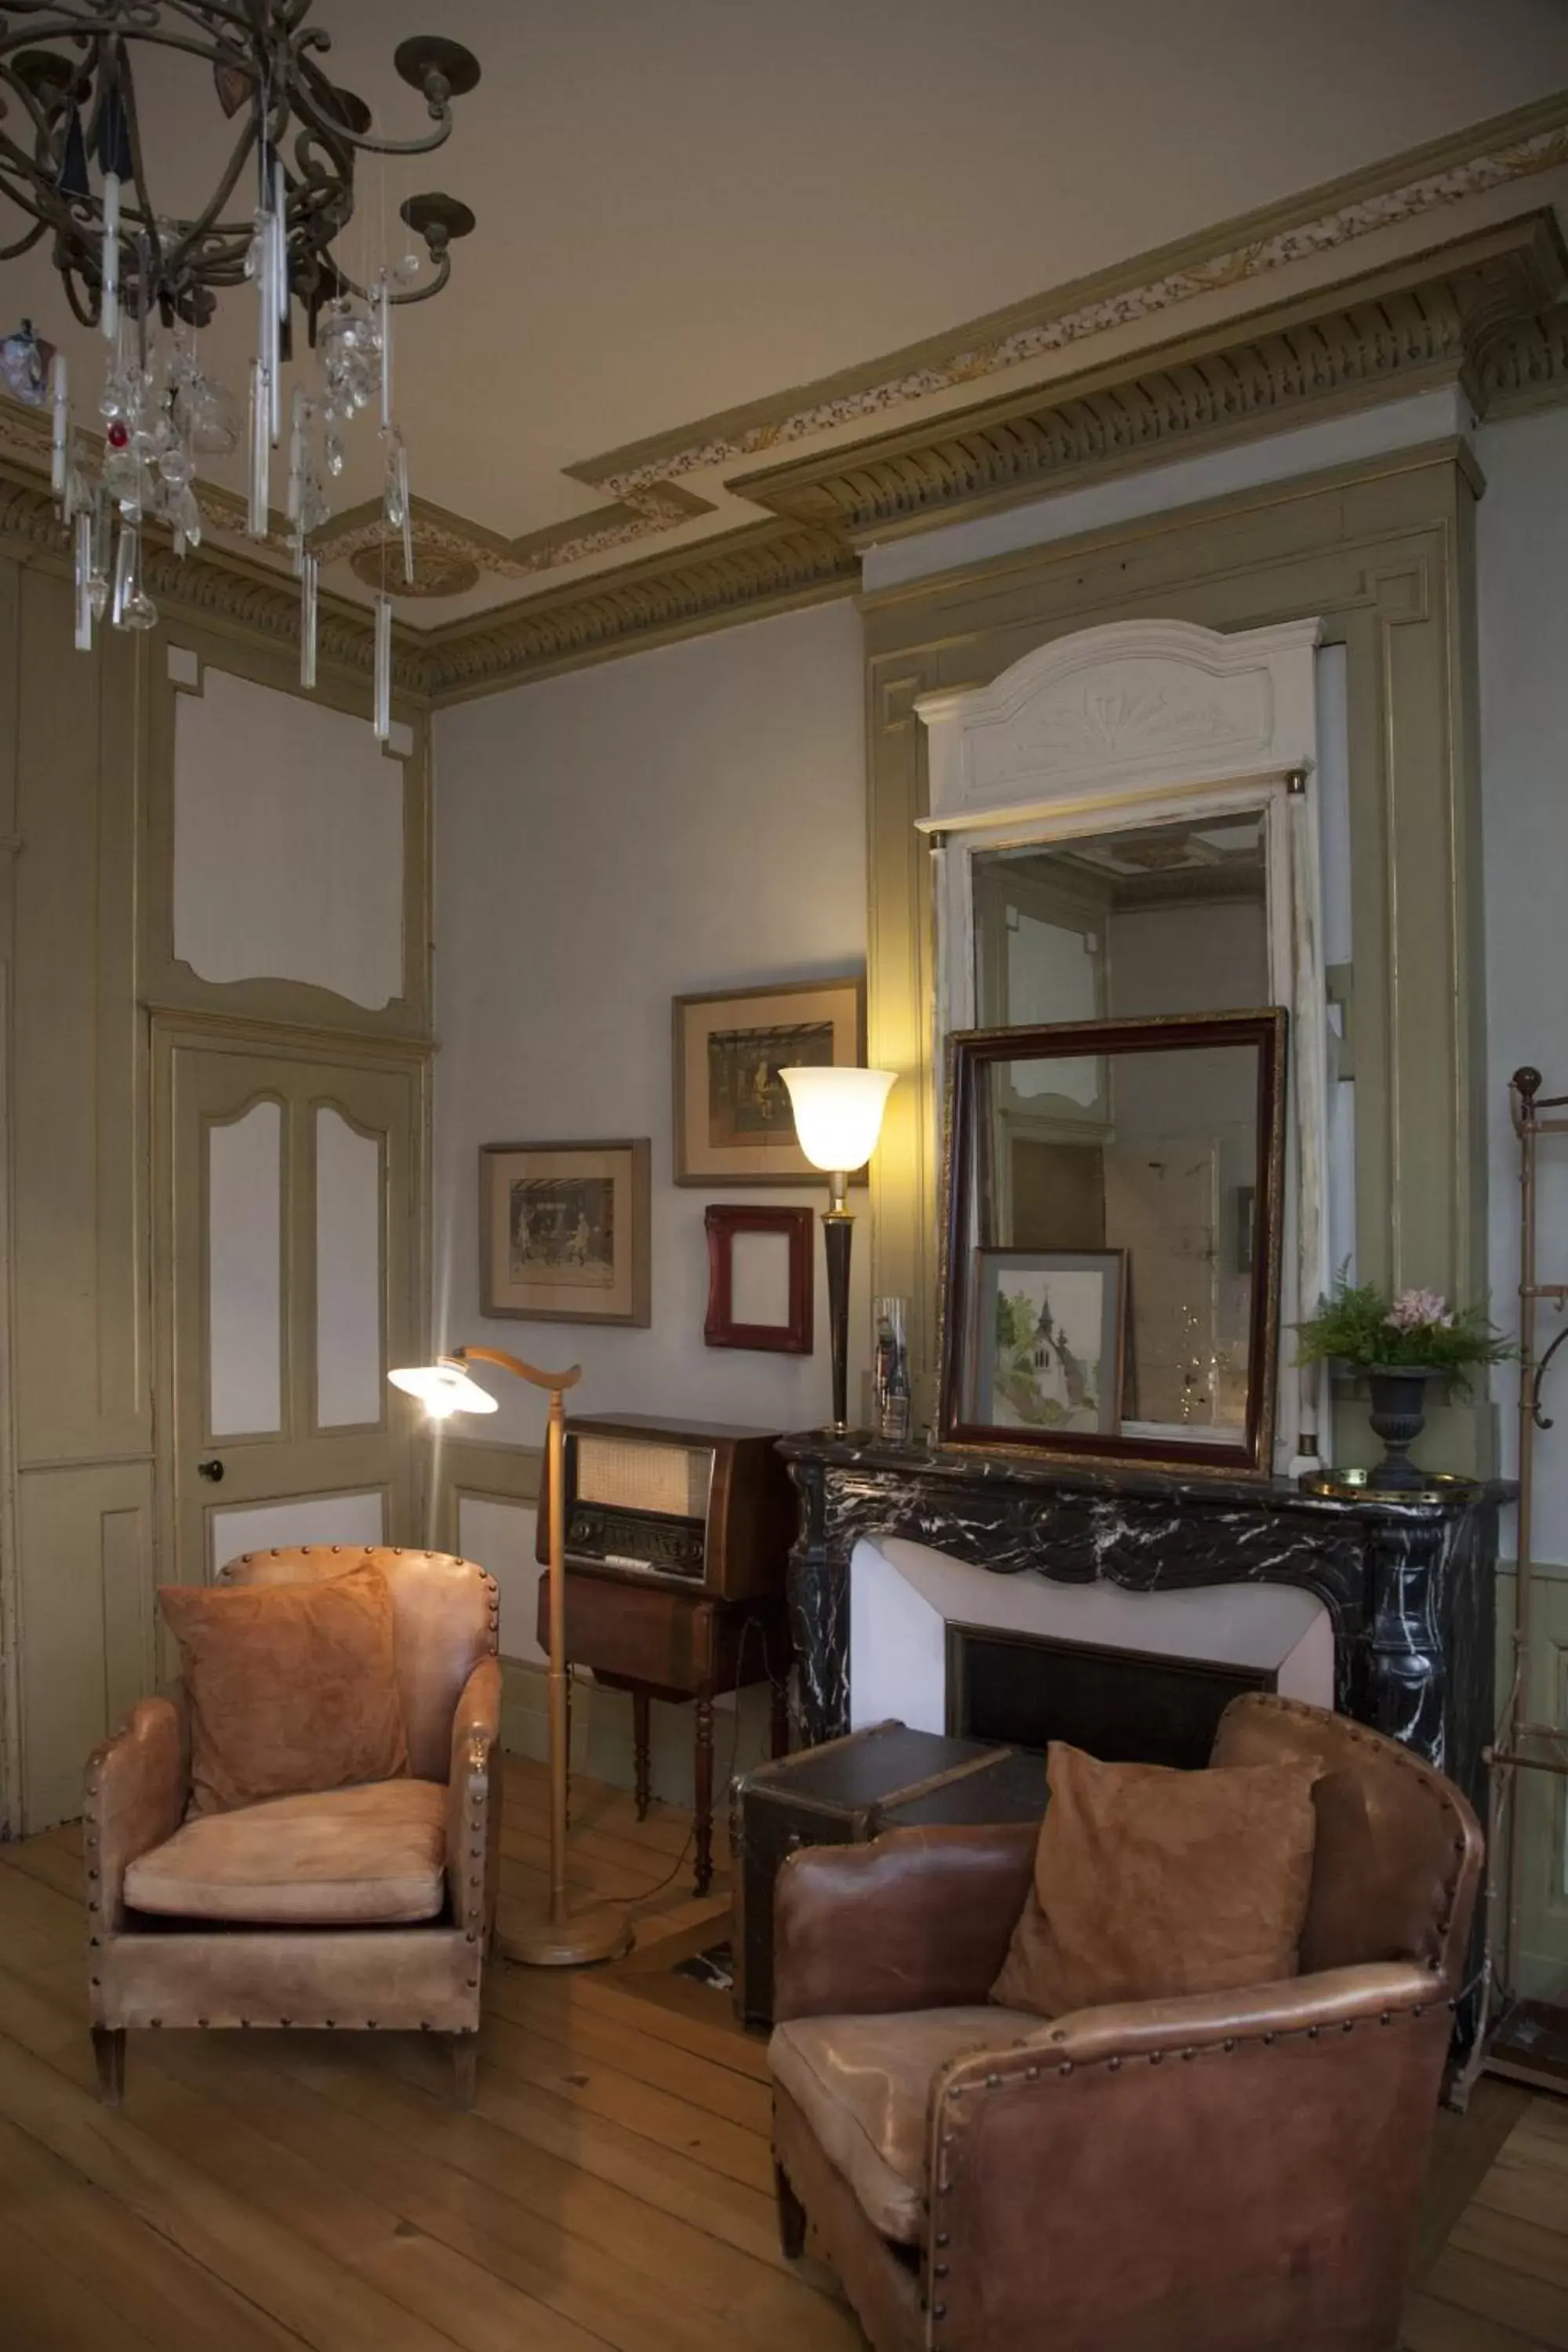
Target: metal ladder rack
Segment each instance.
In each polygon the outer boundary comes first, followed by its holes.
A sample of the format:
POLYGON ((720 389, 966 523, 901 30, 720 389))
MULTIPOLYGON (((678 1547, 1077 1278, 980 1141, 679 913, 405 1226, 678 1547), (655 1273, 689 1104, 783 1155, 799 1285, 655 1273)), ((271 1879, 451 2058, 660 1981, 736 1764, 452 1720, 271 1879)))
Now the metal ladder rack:
POLYGON ((1519 1298, 1520 1367, 1517 1570, 1512 1669, 1496 1738, 1488 1753, 1489 1781, 1487 1977, 1481 2021, 1471 2065, 1548 2089, 1568 2092, 1568 2009, 1519 1995, 1516 1981, 1523 1895, 1518 1776, 1521 1770, 1568 1777, 1568 1730, 1530 1717, 1534 1573, 1532 1555, 1536 1437, 1553 1424, 1542 1409, 1542 1382, 1568 1336, 1568 1282, 1540 1281, 1537 1249, 1537 1148, 1541 1137, 1568 1134, 1568 1096, 1542 1096, 1542 1074, 1526 1066, 1510 1082, 1510 1119, 1520 1146, 1521 1234, 1519 1298), (1553 1307, 1562 1323, 1542 1349, 1539 1343, 1539 1309, 1553 1307))

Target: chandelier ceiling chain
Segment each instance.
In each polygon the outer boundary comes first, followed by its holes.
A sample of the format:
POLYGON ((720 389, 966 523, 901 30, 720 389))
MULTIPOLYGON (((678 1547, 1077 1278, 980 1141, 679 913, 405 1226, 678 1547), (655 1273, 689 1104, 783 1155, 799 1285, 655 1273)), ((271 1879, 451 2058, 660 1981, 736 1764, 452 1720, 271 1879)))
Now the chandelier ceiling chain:
MULTIPOLYGON (((310 541, 331 513, 331 485, 344 467, 343 427, 377 403, 387 541, 399 542, 405 581, 415 577, 407 460, 392 406, 393 310, 434 297, 449 282, 452 244, 476 226, 468 207, 437 190, 406 198, 400 218, 426 247, 429 267, 411 249, 359 284, 332 250, 354 215, 357 157, 417 156, 442 146, 452 131, 452 100, 477 85, 480 67, 467 48, 436 35, 405 40, 393 56, 397 73, 424 96, 432 129, 403 141, 379 135, 365 102, 327 72, 331 34, 308 21, 313 0, 0 0, 0 191, 29 222, 22 236, 0 244, 0 260, 20 257, 47 239, 72 314, 108 343, 101 450, 73 429, 67 359, 31 337, 31 365, 12 388, 53 407, 52 480, 77 555, 77 644, 90 649, 97 623, 149 629, 158 615, 142 583, 142 530, 150 520, 168 528, 177 554, 199 542, 204 521, 195 486, 198 457, 233 453, 240 436, 235 403, 201 368, 196 340, 226 291, 250 284, 258 309, 255 352, 249 370, 247 530, 271 537, 270 461, 283 436, 282 371, 291 360, 297 310, 319 362, 316 387, 296 384, 289 408, 287 525, 301 593, 301 683, 315 684, 318 565, 310 541), (158 204, 144 140, 136 72, 158 50, 206 65, 219 110, 237 128, 226 163, 201 209, 185 216, 158 204)), ((377 736, 390 732, 391 603, 384 583, 376 606, 374 707, 377 736)))

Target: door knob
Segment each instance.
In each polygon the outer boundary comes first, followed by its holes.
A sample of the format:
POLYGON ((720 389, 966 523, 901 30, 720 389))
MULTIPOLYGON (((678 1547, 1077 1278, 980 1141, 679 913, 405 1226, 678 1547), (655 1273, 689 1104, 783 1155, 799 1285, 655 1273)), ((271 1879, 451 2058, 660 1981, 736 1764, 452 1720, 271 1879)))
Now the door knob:
POLYGON ((224 1475, 224 1465, 221 1460, 215 1458, 198 1463, 196 1466, 199 1475, 215 1484, 222 1481, 224 1475))

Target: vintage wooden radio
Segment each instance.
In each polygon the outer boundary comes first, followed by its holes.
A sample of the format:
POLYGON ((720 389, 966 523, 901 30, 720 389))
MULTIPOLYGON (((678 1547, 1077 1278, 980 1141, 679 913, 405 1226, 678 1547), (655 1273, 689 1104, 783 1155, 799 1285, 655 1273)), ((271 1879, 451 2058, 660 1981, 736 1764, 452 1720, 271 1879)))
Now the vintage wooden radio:
MULTIPOLYGON (((568 1565, 724 1601, 781 1593, 795 1519, 793 1491, 772 1431, 634 1414, 573 1416, 566 1423, 564 1473, 564 1551, 568 1565)), ((536 1556, 548 1559, 548 1496, 541 1492, 536 1556)))

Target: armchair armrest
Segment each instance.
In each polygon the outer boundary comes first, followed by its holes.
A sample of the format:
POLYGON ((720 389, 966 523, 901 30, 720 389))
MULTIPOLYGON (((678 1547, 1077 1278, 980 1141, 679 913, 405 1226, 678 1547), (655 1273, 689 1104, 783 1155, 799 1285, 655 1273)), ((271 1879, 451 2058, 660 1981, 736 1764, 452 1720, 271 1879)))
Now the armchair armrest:
POLYGON ((775 2016, 779 2021, 810 2015, 862 2014, 984 2002, 998 1972, 1031 1885, 1038 1824, 1025 1822, 994 1826, 931 1826, 890 1831, 863 1846, 802 1848, 790 1857, 776 1882, 774 1923, 775 2016))
POLYGON ((498 1657, 484 1657, 470 1672, 455 1711, 451 1741, 446 1822, 446 1871, 452 1918, 471 1939, 488 1948, 494 1919, 499 1866, 501 1789, 496 1760, 499 1750, 502 1677, 498 1657))
POLYGON ((1044 2284, 1059 2352, 1110 2342, 1248 2352, 1263 2343, 1394 2343, 1452 2017, 1447 1985, 1430 1968, 1402 1962, 1352 1967, 1237 1992, 1083 2011, 1044 2025, 1023 2043, 963 2058, 937 2078, 931 2105, 931 2263, 944 2352, 1036 2340, 1044 2284))
POLYGON ((173 1694, 138 1701, 116 1732, 92 1750, 86 1767, 83 1831, 90 1940, 117 1932, 124 1921, 123 1882, 129 1864, 173 1835, 182 1822, 190 1797, 190 1748, 188 1708, 183 1686, 176 1685, 173 1694))

